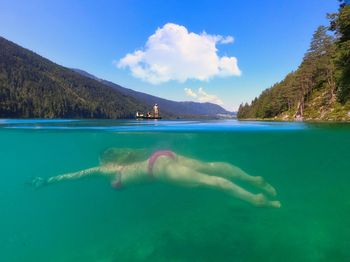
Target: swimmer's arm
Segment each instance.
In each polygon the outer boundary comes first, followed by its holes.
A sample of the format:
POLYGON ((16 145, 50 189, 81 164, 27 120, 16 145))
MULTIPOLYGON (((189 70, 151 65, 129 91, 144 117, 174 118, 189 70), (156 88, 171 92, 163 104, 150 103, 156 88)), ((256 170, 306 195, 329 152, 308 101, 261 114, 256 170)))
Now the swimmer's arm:
POLYGON ((51 177, 47 179, 47 183, 49 184, 61 181, 68 180, 74 180, 100 173, 101 173, 100 168, 101 167, 92 167, 94 168, 90 168, 76 172, 59 175, 51 177))
POLYGON ((107 169, 103 167, 94 167, 76 172, 59 175, 50 177, 46 179, 41 177, 37 177, 30 183, 35 187, 39 187, 63 181, 81 179, 79 178, 87 177, 95 175, 107 175, 112 171, 109 169, 107 169))

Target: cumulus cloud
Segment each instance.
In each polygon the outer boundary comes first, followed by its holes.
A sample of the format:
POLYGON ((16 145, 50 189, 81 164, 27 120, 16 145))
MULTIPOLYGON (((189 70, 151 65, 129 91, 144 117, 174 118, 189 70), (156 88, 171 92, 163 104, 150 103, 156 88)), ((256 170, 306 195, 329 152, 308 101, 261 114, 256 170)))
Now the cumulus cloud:
POLYGON ((225 44, 233 43, 234 42, 234 38, 231 36, 225 36, 227 37, 222 37, 222 40, 221 38, 220 43, 225 44))
POLYGON ((223 77, 228 76, 239 76, 241 72, 238 66, 236 57, 220 56, 218 54, 217 44, 226 44, 234 42, 233 36, 210 35, 205 32, 198 34, 189 31, 183 26, 171 23, 167 23, 162 28, 158 28, 154 34, 149 37, 143 49, 128 54, 118 61, 116 63, 119 68, 128 68, 131 72, 133 76, 153 84, 157 84, 173 80, 183 82, 189 79, 203 80, 207 80, 212 77, 219 76, 223 77))
POLYGON ((193 98, 197 98, 197 94, 196 93, 191 90, 193 89, 187 88, 183 89, 185 90, 186 95, 193 98))
POLYGON ((208 102, 216 104, 223 106, 224 104, 224 102, 217 96, 213 94, 209 94, 201 87, 199 87, 196 93, 195 91, 194 91, 190 88, 185 88, 184 90, 187 96, 194 98, 196 101, 204 103, 204 102, 208 102))

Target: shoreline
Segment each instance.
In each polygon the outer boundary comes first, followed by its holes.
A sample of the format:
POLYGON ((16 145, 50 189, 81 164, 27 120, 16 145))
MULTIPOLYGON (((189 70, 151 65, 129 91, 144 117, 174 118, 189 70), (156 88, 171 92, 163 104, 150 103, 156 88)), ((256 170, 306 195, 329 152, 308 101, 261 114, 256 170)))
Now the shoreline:
POLYGON ((346 120, 333 120, 327 119, 306 119, 300 120, 294 119, 296 120, 291 119, 275 118, 240 118, 242 119, 237 118, 238 121, 253 121, 278 122, 305 122, 309 123, 312 122, 335 123, 350 123, 350 119, 346 120))
POLYGON ((304 122, 309 123, 313 122, 324 123, 350 123, 350 118, 347 120, 313 119, 307 119, 299 120, 295 119, 273 118, 228 118, 230 119, 224 118, 216 118, 212 117, 212 118, 208 117, 198 118, 192 117, 194 118, 173 118, 151 119, 145 119, 123 118, 115 118, 117 119, 109 118, 6 118, 0 117, 0 121, 12 120, 27 121, 33 120, 34 121, 60 121, 64 122, 77 121, 106 121, 128 121, 132 120, 139 121, 181 121, 216 120, 230 120, 243 121, 241 122, 248 121, 271 122, 304 122))

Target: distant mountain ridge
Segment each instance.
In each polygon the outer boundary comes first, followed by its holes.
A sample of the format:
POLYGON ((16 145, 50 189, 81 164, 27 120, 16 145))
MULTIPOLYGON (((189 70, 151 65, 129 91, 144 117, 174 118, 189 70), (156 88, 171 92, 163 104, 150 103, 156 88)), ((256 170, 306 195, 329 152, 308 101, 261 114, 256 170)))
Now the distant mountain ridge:
POLYGON ((174 101, 158 97, 126 88, 109 81, 101 79, 83 70, 77 69, 72 69, 75 71, 85 76, 96 80, 110 87, 114 88, 120 92, 124 94, 132 97, 150 106, 156 103, 159 105, 160 109, 177 116, 203 116, 214 117, 220 115, 235 115, 234 113, 226 110, 220 106, 216 104, 210 103, 203 103, 188 101, 181 101, 183 102, 174 101))
POLYGON ((88 77, 85 77, 69 69, 54 63, 47 59, 40 56, 9 41, 4 38, 0 37, 0 117, 5 118, 133 118, 135 110, 147 110, 148 107, 134 98, 124 95, 116 90, 88 77))
POLYGON ((210 103, 177 102, 159 98, 135 91, 98 78, 84 71, 77 69, 73 70, 59 65, 0 36, 0 117, 5 118, 109 118, 113 119, 122 118, 134 118, 136 111, 146 112, 151 110, 152 103, 158 103, 161 109, 161 113, 164 118, 183 118, 214 117, 228 112, 221 107, 210 103))

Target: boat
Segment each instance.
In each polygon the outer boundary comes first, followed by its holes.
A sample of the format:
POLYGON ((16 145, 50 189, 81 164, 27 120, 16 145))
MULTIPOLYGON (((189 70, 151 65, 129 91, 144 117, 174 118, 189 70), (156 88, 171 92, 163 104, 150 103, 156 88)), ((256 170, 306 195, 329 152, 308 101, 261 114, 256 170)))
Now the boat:
POLYGON ((159 109, 157 104, 154 104, 153 108, 153 112, 152 113, 148 112, 144 115, 143 113, 139 113, 138 111, 136 112, 135 117, 137 119, 162 119, 162 118, 159 114, 159 109))
POLYGON ((158 116, 159 117, 149 116, 137 116, 136 119, 162 119, 162 117, 158 116))

